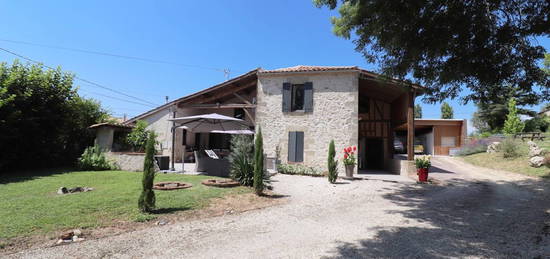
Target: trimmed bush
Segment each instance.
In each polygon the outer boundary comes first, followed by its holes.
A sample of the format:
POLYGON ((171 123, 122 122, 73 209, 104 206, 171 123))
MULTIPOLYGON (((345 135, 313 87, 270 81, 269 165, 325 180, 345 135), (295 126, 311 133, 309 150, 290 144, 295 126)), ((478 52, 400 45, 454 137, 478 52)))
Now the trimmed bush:
POLYGON ((254 167, 253 163, 254 143, 252 136, 246 135, 233 135, 231 139, 231 152, 229 156, 230 166, 230 176, 233 180, 238 181, 241 185, 246 186, 253 186, 254 178, 254 167))
POLYGON ((299 164, 281 164, 277 166, 277 169, 278 173, 291 175, 295 175, 316 176, 325 176, 313 167, 307 167, 303 165, 299 164))
POLYGON ((111 161, 107 159, 104 153, 98 145, 94 145, 86 148, 81 156, 78 160, 78 168, 81 170, 90 170, 94 171, 105 170, 112 170, 117 169, 117 166, 111 161))
POLYGON ((328 170, 328 179, 330 183, 335 183, 337 179, 338 175, 338 171, 337 169, 338 161, 334 159, 336 155, 334 142, 332 139, 329 145, 328 158, 327 164, 328 170))
POLYGON ((155 174, 155 169, 154 165, 155 161, 154 159, 155 149, 155 134, 150 132, 147 140, 145 149, 146 153, 144 161, 144 169, 142 181, 142 192, 139 198, 138 205, 139 209, 143 212, 149 213, 152 212, 155 206, 156 199, 155 198, 155 194, 153 190, 153 185, 155 174))
POLYGON ((500 149, 504 158, 514 158, 520 156, 519 144, 513 140, 509 138, 506 138, 500 145, 500 149))

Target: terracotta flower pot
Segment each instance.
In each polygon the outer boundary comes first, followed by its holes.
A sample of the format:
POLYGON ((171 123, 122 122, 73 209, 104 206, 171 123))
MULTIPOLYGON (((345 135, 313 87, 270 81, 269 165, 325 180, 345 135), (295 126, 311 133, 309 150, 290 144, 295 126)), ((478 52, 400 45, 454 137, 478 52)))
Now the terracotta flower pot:
POLYGON ((428 178, 428 168, 421 168, 417 169, 417 171, 418 177, 420 182, 427 182, 428 178))
POLYGON ((349 165, 345 165, 346 177, 353 177, 354 169, 355 165, 353 164, 349 165))

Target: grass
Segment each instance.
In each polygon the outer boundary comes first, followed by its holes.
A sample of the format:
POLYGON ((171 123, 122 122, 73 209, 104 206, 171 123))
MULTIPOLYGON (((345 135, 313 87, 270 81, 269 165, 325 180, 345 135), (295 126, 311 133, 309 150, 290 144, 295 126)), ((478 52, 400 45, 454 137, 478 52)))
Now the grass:
MULTIPOLYGON (((140 194, 142 173, 119 171, 101 171, 99 172, 67 172, 59 174, 45 175, 26 180, 16 179, 11 182, 5 179, 0 184, 0 234, 0 240, 40 234, 47 234, 59 230, 78 228, 93 228, 112 225, 122 221, 146 221, 155 218, 155 214, 141 214, 137 208, 137 202, 140 194), (83 186, 94 187, 93 191, 89 192, 63 195, 56 194, 57 189, 62 186, 69 187, 83 186)), ((229 188, 222 188, 208 187, 199 183, 203 180, 214 177, 206 176, 191 176, 171 174, 157 174, 154 181, 182 181, 192 183, 193 188, 170 191, 156 191, 156 205, 159 213, 167 213, 200 208, 208 204, 209 199, 230 194, 242 193, 250 191, 245 187, 229 188)))
MULTIPOLYGON (((503 158, 502 153, 480 153, 469 155, 462 157, 465 161, 478 166, 501 170, 545 178, 550 178, 550 168, 543 166, 539 168, 530 167, 529 162, 527 141, 523 142, 521 140, 517 140, 517 142, 520 146, 519 150, 520 152, 520 156, 515 158, 503 158)), ((546 150, 550 150, 550 141, 548 138, 544 141, 535 141, 541 148, 545 148, 546 150)))

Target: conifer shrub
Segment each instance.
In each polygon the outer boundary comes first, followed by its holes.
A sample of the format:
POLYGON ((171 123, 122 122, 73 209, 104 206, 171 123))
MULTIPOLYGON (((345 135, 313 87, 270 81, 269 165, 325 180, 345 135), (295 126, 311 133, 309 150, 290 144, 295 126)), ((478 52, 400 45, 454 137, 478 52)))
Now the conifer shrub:
POLYGON ((142 190, 141 194, 139 198, 138 205, 139 209, 143 212, 148 213, 152 212, 155 207, 155 194, 153 190, 153 185, 155 174, 155 169, 154 165, 155 161, 154 157, 155 151, 155 134, 151 132, 148 134, 149 136, 146 143, 145 150, 146 153, 144 161, 144 168, 142 180, 142 190))
POLYGON ((336 155, 334 142, 332 139, 329 145, 328 158, 327 164, 328 170, 328 179, 330 183, 335 183, 337 179, 338 175, 338 172, 337 167, 338 161, 334 159, 336 155))
POLYGON ((263 139, 260 126, 258 128, 258 132, 256 136, 254 154, 254 179, 253 186, 256 194, 261 195, 269 182, 269 176, 265 173, 264 162, 263 143, 263 139))

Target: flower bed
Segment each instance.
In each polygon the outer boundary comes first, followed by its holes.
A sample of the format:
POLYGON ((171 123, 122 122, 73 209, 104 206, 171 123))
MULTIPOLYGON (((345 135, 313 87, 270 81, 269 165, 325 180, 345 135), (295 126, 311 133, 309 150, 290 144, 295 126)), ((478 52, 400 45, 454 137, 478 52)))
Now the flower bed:
POLYGON ((235 187, 240 185, 240 183, 236 181, 229 179, 206 179, 201 182, 203 185, 217 187, 235 187))
POLYGON ((192 184, 183 182, 158 182, 153 185, 153 189, 158 190, 170 190, 183 189, 192 187, 192 184))

